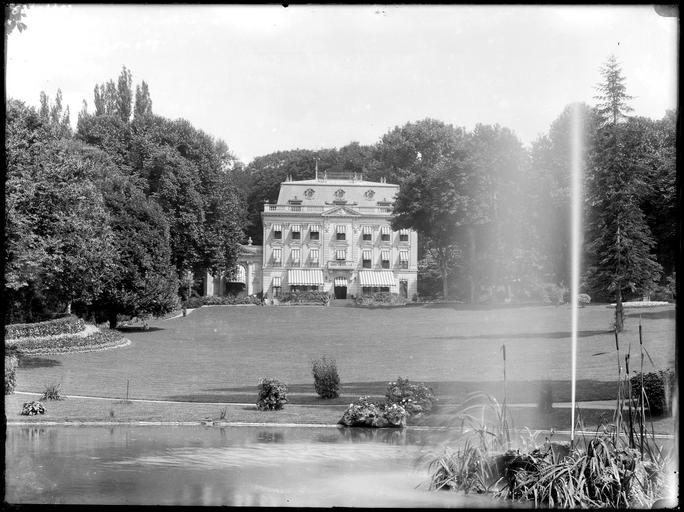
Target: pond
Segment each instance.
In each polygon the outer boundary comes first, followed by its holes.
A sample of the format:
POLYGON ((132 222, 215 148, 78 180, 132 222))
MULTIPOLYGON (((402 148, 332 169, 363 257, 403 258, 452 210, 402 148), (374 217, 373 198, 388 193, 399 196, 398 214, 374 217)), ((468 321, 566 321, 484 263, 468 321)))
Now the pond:
POLYGON ((233 426, 223 428, 194 426, 8 426, 6 441, 6 499, 9 503, 174 505, 403 507, 486 507, 511 505, 479 496, 465 496, 457 493, 428 491, 426 465, 415 466, 416 457, 438 443, 441 432, 420 430, 376 430, 323 427, 255 427, 233 426))

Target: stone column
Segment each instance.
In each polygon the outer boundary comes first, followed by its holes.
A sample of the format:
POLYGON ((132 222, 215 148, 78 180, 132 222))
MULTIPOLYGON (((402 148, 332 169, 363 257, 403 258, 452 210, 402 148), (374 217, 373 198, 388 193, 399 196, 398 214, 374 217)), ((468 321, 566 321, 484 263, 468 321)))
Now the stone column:
POLYGON ((253 293, 253 265, 251 262, 247 262, 249 263, 246 263, 246 281, 247 295, 252 295, 253 293))

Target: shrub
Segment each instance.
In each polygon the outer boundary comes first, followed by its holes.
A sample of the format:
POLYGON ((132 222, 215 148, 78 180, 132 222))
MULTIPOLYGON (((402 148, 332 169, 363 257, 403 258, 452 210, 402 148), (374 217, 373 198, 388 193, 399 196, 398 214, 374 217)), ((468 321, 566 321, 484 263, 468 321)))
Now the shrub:
POLYGON ((385 292, 376 292, 369 296, 360 296, 356 297, 355 302, 356 305, 361 305, 365 306, 372 305, 402 305, 406 304, 407 300, 397 293, 385 292))
POLYGON ((28 416, 40 414, 45 414, 47 411, 43 404, 39 401, 33 401, 31 402, 25 402, 22 407, 20 414, 23 415, 28 416))
POLYGON ((314 378, 314 386, 317 393, 321 398, 330 399, 339 397, 340 393, 340 381, 335 360, 324 357, 312 362, 312 371, 314 378))
POLYGON ((48 384, 45 388, 43 394, 40 399, 41 401, 50 400, 63 400, 65 397, 61 395, 60 388, 61 384, 57 383, 58 384, 48 384))
POLYGON ((203 303, 202 298, 200 297, 191 297, 191 298, 187 300, 184 304, 184 306, 188 309, 194 309, 202 307, 203 303))
POLYGON ((366 397, 361 397, 354 403, 350 404, 338 423, 342 425, 354 427, 371 427, 375 428, 394 427, 405 427, 408 414, 404 408, 397 404, 377 404, 371 401, 366 397))
POLYGON ((258 386, 259 396, 256 405, 259 410, 278 410, 283 408, 285 403, 287 403, 287 386, 283 383, 276 379, 270 378, 262 378, 258 386))
POLYGON ((64 317, 44 322, 24 324, 13 324, 5 326, 5 340, 20 338, 52 336, 66 334, 74 334, 85 330, 85 324, 82 319, 72 315, 73 316, 64 317))
POLYGON ((411 416, 417 417, 421 415, 430 413, 436 400, 434 393, 432 388, 421 382, 415 383, 410 383, 409 379, 403 379, 399 376, 397 381, 388 383, 386 394, 386 399, 389 404, 396 404, 402 406, 407 412, 411 416))
POLYGON ((4 370, 5 380, 5 395, 12 394, 14 391, 16 384, 16 370, 18 362, 17 356, 13 354, 8 354, 10 355, 5 355, 4 362, 5 366, 4 370))
POLYGON ((280 299, 282 303, 303 304, 320 304, 325 305, 330 302, 330 295, 328 292, 320 291, 295 291, 284 294, 280 299))
MULTIPOLYGON (((673 371, 668 369, 643 374, 643 383, 646 402, 650 416, 659 416, 668 413, 672 410, 672 397, 674 386, 674 375, 673 371)), ((630 379, 633 395, 641 404, 641 373, 638 373, 630 379)))
POLYGON ((553 407, 553 395, 551 382, 547 381, 543 381, 540 386, 540 390, 538 402, 537 406, 539 412, 547 413, 552 411, 553 407))
POLYGON ((582 293, 578 295, 578 306, 583 307, 591 302, 591 298, 588 294, 582 293))

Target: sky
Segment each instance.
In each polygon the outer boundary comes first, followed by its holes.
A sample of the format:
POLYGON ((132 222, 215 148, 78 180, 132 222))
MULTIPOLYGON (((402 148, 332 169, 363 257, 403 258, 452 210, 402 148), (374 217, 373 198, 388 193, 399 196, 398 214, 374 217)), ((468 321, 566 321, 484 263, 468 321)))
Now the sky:
POLYGON ((124 65, 132 71, 134 85, 147 81, 155 113, 170 118, 184 118, 213 137, 224 140, 242 162, 279 150, 341 147, 349 143, 373 144, 394 127, 429 117, 471 130, 478 123, 503 125, 513 130, 526 146, 546 131, 568 103, 582 101, 594 105, 600 67, 612 53, 622 66, 635 114, 658 119, 677 105, 678 19, 658 15, 652 6, 351 6, 283 6, 33 5, 25 12, 26 31, 10 33, 7 48, 6 95, 37 107, 41 90, 52 99, 60 87, 74 123, 85 99, 93 111, 93 86, 118 77, 124 65))

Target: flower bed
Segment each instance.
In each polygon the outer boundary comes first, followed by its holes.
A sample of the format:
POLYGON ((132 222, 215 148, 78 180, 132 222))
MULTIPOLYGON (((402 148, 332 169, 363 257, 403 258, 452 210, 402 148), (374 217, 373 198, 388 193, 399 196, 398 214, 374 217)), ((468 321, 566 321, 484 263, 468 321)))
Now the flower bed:
POLYGON ((397 293, 383 292, 377 292, 369 296, 362 296, 356 297, 355 302, 356 305, 365 306, 375 306, 398 305, 405 305, 407 301, 397 293))
POLYGON ((262 300, 256 295, 252 295, 250 296, 215 296, 193 297, 184 303, 184 307, 187 309, 192 309, 204 306, 221 305, 243 305, 247 304, 260 305, 262 300))
POLYGON ((40 354, 74 352, 82 352, 98 350, 119 346, 128 343, 118 331, 106 329, 102 329, 86 337, 76 335, 70 336, 63 336, 49 340, 28 338, 18 342, 11 340, 6 340, 5 344, 7 349, 15 349, 21 354, 27 355, 40 354))
POLYGON ((397 428, 405 427, 408 414, 404 408, 397 404, 373 403, 366 397, 361 397, 354 403, 350 404, 340 420, 339 424, 352 427, 366 427, 381 428, 390 427, 397 428))
POLYGON ((85 324, 82 319, 75 316, 70 316, 44 322, 24 324, 12 324, 5 327, 5 340, 21 338, 27 338, 53 336, 57 335, 78 333, 85 328, 85 324))

